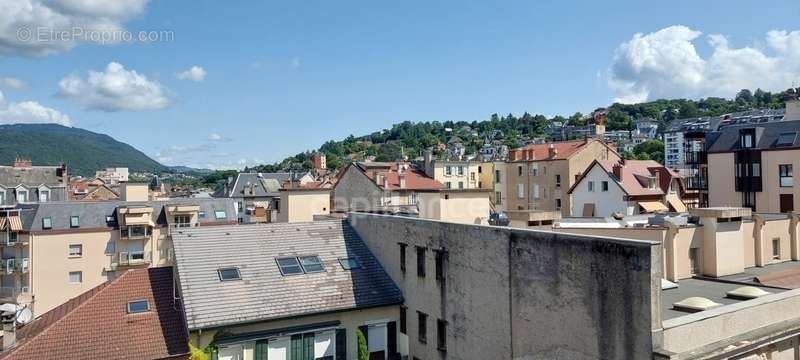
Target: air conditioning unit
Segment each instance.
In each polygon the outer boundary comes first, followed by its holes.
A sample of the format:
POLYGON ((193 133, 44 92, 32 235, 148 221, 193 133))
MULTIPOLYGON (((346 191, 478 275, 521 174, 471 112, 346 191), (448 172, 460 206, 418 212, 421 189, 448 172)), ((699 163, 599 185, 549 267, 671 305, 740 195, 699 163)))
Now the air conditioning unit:
POLYGON ((16 260, 13 258, 5 260, 5 268, 6 274, 12 274, 14 271, 16 264, 16 260))

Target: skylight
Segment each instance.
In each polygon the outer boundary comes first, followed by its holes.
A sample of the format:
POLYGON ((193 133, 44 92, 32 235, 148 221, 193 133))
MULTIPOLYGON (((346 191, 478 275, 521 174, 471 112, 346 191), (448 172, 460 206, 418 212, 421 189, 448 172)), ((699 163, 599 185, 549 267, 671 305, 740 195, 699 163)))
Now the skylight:
POLYGON ((137 300, 133 301, 129 301, 127 304, 127 312, 130 314, 147 312, 150 310, 149 305, 149 301, 147 300, 137 300))
POLYGON ((235 267, 228 268, 222 268, 218 269, 218 274, 221 281, 226 281, 241 280, 241 275, 239 269, 235 267))
POLYGON ((358 269, 362 267, 358 260, 354 257, 349 257, 347 258, 340 258, 338 259, 343 269, 348 270, 358 269))
POLYGON ((792 145, 794 143, 796 136, 796 132, 789 132, 787 133, 781 133, 779 136, 777 143, 778 146, 792 145))
POLYGON ((302 256, 298 258, 303 268, 306 273, 322 272, 326 270, 325 269, 321 261, 318 256, 302 256))
POLYGON ((303 270, 297 258, 295 257, 285 257, 283 258, 277 258, 276 260, 282 275, 286 276, 287 275, 291 275, 302 274, 303 270))

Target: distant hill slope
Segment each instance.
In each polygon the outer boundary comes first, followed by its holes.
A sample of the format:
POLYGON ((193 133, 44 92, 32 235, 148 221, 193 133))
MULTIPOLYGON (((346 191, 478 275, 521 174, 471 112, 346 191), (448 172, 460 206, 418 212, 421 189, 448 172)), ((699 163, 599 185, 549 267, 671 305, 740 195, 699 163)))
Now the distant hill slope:
POLYGON ((118 141, 107 135, 96 133, 81 129, 52 124, 13 124, 11 125, 0 125, 0 165, 11 165, 16 157, 22 157, 31 159, 34 165, 56 165, 63 162, 67 165, 69 174, 76 175, 92 176, 96 170, 108 167, 128 167, 130 171, 144 171, 158 173, 167 168, 130 145, 118 141))

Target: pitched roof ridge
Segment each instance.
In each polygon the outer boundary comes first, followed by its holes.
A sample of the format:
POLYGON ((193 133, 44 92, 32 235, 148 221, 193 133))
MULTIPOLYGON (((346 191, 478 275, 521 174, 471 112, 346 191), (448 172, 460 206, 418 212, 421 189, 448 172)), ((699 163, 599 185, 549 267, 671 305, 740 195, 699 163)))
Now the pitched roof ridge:
MULTIPOLYGON (((64 321, 69 316, 85 306, 89 302, 97 297, 109 288, 120 281, 121 279, 134 272, 142 269, 129 269, 121 275, 114 279, 103 283, 96 286, 77 296, 80 296, 86 293, 97 289, 96 292, 81 302, 58 319, 54 321, 32 337, 28 339, 18 346, 13 348, 9 353, 10 355, 14 352, 25 347, 39 337, 47 333, 58 324, 64 321)), ((42 315, 43 316, 57 309, 57 307, 42 315)), ((148 269, 143 269, 145 271, 148 269)))

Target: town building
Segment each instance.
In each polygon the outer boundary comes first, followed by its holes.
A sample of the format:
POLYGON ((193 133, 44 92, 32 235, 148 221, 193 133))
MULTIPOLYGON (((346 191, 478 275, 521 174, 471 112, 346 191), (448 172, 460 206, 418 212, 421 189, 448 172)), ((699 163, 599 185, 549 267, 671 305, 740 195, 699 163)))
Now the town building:
MULTIPOLYGON (((167 266, 173 264, 172 235, 191 227, 237 223, 233 201, 226 199, 175 199, 167 201, 98 201, 52 202, 20 205, 0 211, 0 232, 5 240, 1 244, 3 271, 0 280, 3 298, 7 301, 28 304, 36 316, 40 315, 131 268, 167 266)), ((146 197, 146 186, 127 183, 130 188, 144 188, 146 197)), ((132 194, 127 198, 136 200, 132 194)), ((134 189, 129 189, 129 193, 135 193, 134 189)))
POLYGON ((280 189, 280 200, 277 206, 277 222, 310 222, 320 218, 324 218, 331 214, 331 189, 327 188, 313 187, 287 187, 280 189))
POLYGON ((66 165, 52 166, 33 166, 31 160, 17 159, 12 166, 0 166, 0 205, 13 205, 17 203, 30 203, 68 200, 67 188, 69 181, 66 165))
POLYGON ((494 192, 490 189, 448 189, 422 190, 418 191, 418 201, 419 217, 428 219, 459 223, 478 224, 488 224, 489 217, 492 211, 491 194, 494 192))
POLYGON ((397 359, 408 354, 408 339, 404 334, 407 319, 402 316, 403 295, 348 222, 339 220, 297 224, 266 224, 190 229, 174 237, 177 271, 178 297, 185 312, 190 342, 202 349, 211 344, 216 348, 215 358, 248 360, 259 359, 279 360, 290 359, 357 359, 359 337, 363 336, 371 359, 397 359))
POLYGON ((123 272, 113 280, 99 284, 16 329, 9 323, 3 332, 3 350, 0 354, 2 360, 79 359, 187 359, 189 354, 188 339, 182 309, 176 306, 172 266, 146 269, 131 269, 123 272))
POLYGON ((632 135, 641 135, 645 138, 650 139, 656 139, 658 132, 658 123, 655 119, 649 118, 640 118, 635 121, 635 128, 632 135))
POLYGON ((325 153, 317 152, 319 153, 315 153, 311 156, 311 160, 313 167, 313 169, 318 170, 323 170, 327 169, 327 166, 326 157, 325 153))
POLYGON ((661 212, 685 212, 687 209, 681 198, 684 192, 681 177, 675 170, 671 170, 652 160, 595 160, 580 176, 568 191, 571 196, 572 209, 570 213, 576 216, 591 217, 626 216, 644 213, 661 212))
POLYGON ((333 189, 333 198, 334 210, 338 212, 359 211, 418 214, 418 192, 442 189, 444 185, 431 177, 427 176, 424 171, 416 168, 407 162, 353 162, 341 171, 338 180, 333 189))
POLYGON ((432 149, 426 149, 423 153, 423 161, 419 165, 424 171, 426 175, 443 184, 445 189, 493 189, 492 183, 484 180, 491 179, 483 174, 491 174, 492 163, 481 162, 474 160, 442 160, 433 158, 432 149))
POLYGON ((565 216, 569 215, 572 207, 568 191, 574 183, 578 176, 582 174, 595 159, 603 160, 620 161, 621 157, 614 149, 602 140, 585 138, 581 140, 530 145, 511 151, 506 169, 505 210, 560 210, 565 216))
POLYGON ((235 201, 238 220, 243 223, 258 222, 277 222, 277 215, 280 198, 280 191, 287 183, 294 182, 302 185, 315 181, 310 173, 240 173, 234 178, 228 178, 223 187, 214 193, 214 197, 225 198, 230 198, 235 201))
POLYGON ((108 184, 114 184, 122 182, 129 182, 129 169, 126 167, 111 167, 104 170, 97 170, 94 177, 102 180, 108 184))

